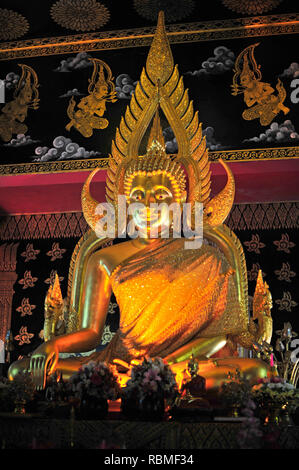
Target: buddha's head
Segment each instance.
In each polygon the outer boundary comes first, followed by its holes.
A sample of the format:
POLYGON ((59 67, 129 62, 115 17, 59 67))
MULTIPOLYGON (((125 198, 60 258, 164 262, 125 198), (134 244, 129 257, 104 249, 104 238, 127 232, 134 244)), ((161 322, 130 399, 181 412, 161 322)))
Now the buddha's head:
MULTIPOLYGON (((185 201, 191 206, 189 221, 192 230, 196 223, 196 203, 202 204, 204 223, 211 227, 217 227, 223 223, 233 204, 235 188, 233 175, 228 165, 219 160, 226 171, 228 178, 226 187, 210 200, 211 172, 205 138, 202 134, 202 127, 198 120, 198 113, 194 113, 192 104, 174 63, 164 25, 163 13, 160 13, 156 33, 146 63, 126 111, 115 134, 115 138, 112 142, 108 165, 106 184, 106 199, 117 211, 120 205, 119 198, 125 199, 129 209, 129 214, 133 219, 136 227, 146 230, 152 221, 157 226, 166 225, 170 228, 172 211, 167 209, 167 215, 162 210, 157 214, 148 212, 151 204, 156 203, 168 207, 175 203, 181 206, 185 201), (166 154, 164 136, 159 117, 160 113, 171 128, 178 144, 178 153, 171 157, 166 154), (139 149, 151 123, 151 128, 148 141, 146 155, 139 157, 139 149), (132 209, 132 203, 143 203, 143 210, 132 209), (185 189, 187 181, 188 196, 185 189)), ((99 170, 95 169, 88 177, 82 190, 82 207, 85 219, 93 231, 103 216, 98 209, 98 202, 90 195, 90 184, 94 175, 99 170)), ((125 219, 121 216, 114 220, 117 233, 123 233, 125 219)), ((177 225, 173 219, 173 234, 176 233, 177 225)))
POLYGON ((164 227, 171 225, 173 212, 169 208, 173 203, 177 203, 181 208, 186 199, 186 193, 185 188, 186 184, 184 171, 180 165, 176 162, 172 161, 170 157, 166 155, 160 144, 156 141, 152 145, 145 156, 133 160, 126 170, 124 181, 125 194, 128 205, 135 204, 131 213, 136 226, 143 230, 150 231, 150 227, 159 227, 159 231, 164 227))

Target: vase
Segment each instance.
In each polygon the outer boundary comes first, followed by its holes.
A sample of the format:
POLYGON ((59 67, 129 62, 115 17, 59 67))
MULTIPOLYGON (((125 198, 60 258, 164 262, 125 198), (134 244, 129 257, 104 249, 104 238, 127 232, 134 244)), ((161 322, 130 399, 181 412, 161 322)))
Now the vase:
POLYGON ((238 404, 233 404, 229 406, 228 416, 231 417, 236 418, 240 416, 240 405, 238 404))
POLYGON ((165 402, 164 397, 152 395, 150 395, 140 398, 135 396, 130 398, 123 396, 121 402, 121 410, 124 415, 129 418, 137 420, 152 421, 159 421, 164 418, 165 410, 165 402))
POLYGON ((108 412, 108 403, 107 399, 100 399, 92 397, 88 397, 83 399, 78 410, 77 417, 80 419, 92 420, 99 419, 103 419, 107 416, 108 412))
POLYGON ((130 397, 130 398, 123 395, 121 398, 121 411, 124 415, 125 416, 129 418, 138 419, 139 417, 139 406, 138 399, 135 397, 130 397))
POLYGON ((291 415, 292 413, 292 409, 288 406, 290 405, 286 404, 282 406, 280 416, 281 424, 286 426, 290 426, 294 425, 291 415))
POLYGON ((144 397, 139 400, 139 407, 140 417, 145 420, 155 421, 159 421, 164 418, 165 410, 165 402, 164 397, 154 395, 149 395, 144 397))
POLYGON ((65 419, 69 418, 71 409, 71 405, 68 403, 54 402, 49 404, 45 410, 45 412, 46 416, 58 419, 60 418, 65 419))
POLYGON ((267 411, 264 423, 266 425, 279 425, 281 421, 281 405, 278 405, 274 403, 270 403, 267 407, 267 411))
POLYGON ((22 399, 18 399, 13 403, 15 404, 14 413, 17 414, 24 415, 26 412, 26 407, 25 409, 26 401, 27 400, 22 399))

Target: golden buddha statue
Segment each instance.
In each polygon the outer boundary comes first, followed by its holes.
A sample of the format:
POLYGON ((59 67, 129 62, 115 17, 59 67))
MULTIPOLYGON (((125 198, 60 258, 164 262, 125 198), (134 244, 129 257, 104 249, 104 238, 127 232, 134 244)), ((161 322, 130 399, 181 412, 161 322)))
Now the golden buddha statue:
MULTIPOLYGON (((128 210, 136 202, 143 204, 143 210, 131 211, 131 217, 142 236, 116 244, 109 238, 97 238, 97 227, 103 216, 96 209, 99 203, 90 195, 90 183, 97 169, 87 179, 82 191, 82 205, 84 216, 91 229, 79 241, 73 253, 70 269, 67 302, 66 332, 59 336, 52 336, 35 350, 30 357, 16 362, 8 369, 11 381, 20 370, 31 370, 37 389, 44 388, 48 376, 56 370, 66 379, 85 362, 96 360, 123 365, 140 360, 145 356, 165 358, 180 380, 184 374, 191 356, 198 360, 198 374, 206 379, 206 389, 217 390, 230 371, 241 370, 245 376, 253 381, 266 376, 270 369, 264 361, 235 357, 236 344, 249 348, 261 338, 270 342, 271 314, 265 313, 264 298, 266 287, 261 278, 255 304, 254 319, 250 320, 248 312, 247 275, 244 253, 240 242, 234 233, 223 223, 233 204, 235 188, 233 176, 228 166, 222 162, 228 177, 225 188, 215 198, 210 198, 210 172, 207 148, 198 119, 173 59, 165 31, 163 13, 160 13, 156 32, 147 60, 146 65, 112 143, 106 187, 107 201, 116 208, 119 195, 125 195, 128 210), (186 238, 175 237, 171 228, 169 238, 165 238, 163 228, 169 228, 174 221, 161 210, 158 215, 151 212, 149 204, 162 202, 167 205, 189 203, 192 207, 190 225, 194 227, 196 216, 196 203, 203 204, 203 242, 200 248, 185 248, 186 238), (120 311, 120 327, 106 348, 87 357, 59 359, 59 353, 73 353, 91 351, 100 343, 112 291, 115 295, 120 311), (167 156, 159 118, 161 110, 174 131, 178 144, 178 155, 167 156), (138 152, 143 136, 153 120, 145 156, 139 156, 138 152), (158 236, 153 238, 149 229, 150 222, 159 222, 158 236), (231 354, 223 358, 224 347, 230 348, 231 354), (211 357, 221 350, 223 356, 216 359, 211 357)), ((120 217, 115 222, 119 236, 120 217)))

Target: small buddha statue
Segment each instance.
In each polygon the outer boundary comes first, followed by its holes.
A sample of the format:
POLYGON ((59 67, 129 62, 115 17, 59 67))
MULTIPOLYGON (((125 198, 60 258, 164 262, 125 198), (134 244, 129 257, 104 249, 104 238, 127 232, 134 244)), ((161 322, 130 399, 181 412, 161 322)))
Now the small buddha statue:
MULTIPOLYGON (((142 209, 131 211, 130 216, 141 235, 114 245, 110 237, 97 238, 97 227, 103 216, 96 210, 98 203, 90 194, 90 183, 97 169, 87 179, 82 191, 82 210, 91 230, 84 235, 74 250, 70 268, 67 304, 67 328, 65 334, 54 336, 39 346, 30 356, 10 365, 9 376, 12 381, 19 370, 31 370, 37 389, 44 388, 48 376, 57 371, 67 380, 83 363, 93 360, 122 365, 141 360, 144 356, 164 358, 180 380, 186 370, 191 354, 197 361, 199 376, 204 377, 206 390, 218 390, 228 373, 238 369, 254 383, 269 373, 269 367, 263 360, 240 358, 233 355, 237 344, 250 348, 260 338, 269 340, 271 316, 264 312, 263 304, 256 303, 255 318, 250 322, 248 312, 247 275, 244 253, 240 242, 236 236, 224 223, 233 204, 235 188, 233 175, 227 164, 221 162, 227 173, 227 182, 223 190, 211 199, 210 195, 211 175, 206 145, 198 119, 173 59, 164 26, 163 13, 160 12, 157 30, 141 77, 112 143, 106 186, 107 201, 117 209, 118 195, 125 195, 127 209, 140 202, 142 209), (174 223, 171 212, 166 217, 165 212, 153 213, 150 209, 152 203, 177 204, 182 212, 186 201, 190 206, 190 228, 194 227, 196 219, 196 202, 203 205, 203 241, 200 247, 186 248, 186 238, 175 236, 174 223), (87 357, 59 359, 59 353, 79 353, 93 350, 100 344, 112 291, 121 310, 119 328, 106 348, 87 357), (163 112, 178 141, 178 154, 173 156, 167 155, 159 116, 163 112), (151 130, 145 155, 139 155, 139 149, 143 136, 152 122, 151 130), (215 358, 215 354, 229 346, 231 353, 226 357, 215 358), (157 224, 156 236, 152 238, 150 226, 157 224), (165 238, 165 229, 169 229, 169 237, 165 238), (262 329, 267 323, 267 336, 262 329)), ((119 217, 115 217, 116 237, 119 229, 119 217)))
POLYGON ((190 408, 192 410, 195 408, 200 408, 209 409, 210 405, 208 401, 204 398, 206 394, 206 381, 204 377, 198 375, 198 371, 199 367, 198 360, 192 355, 189 360, 183 381, 179 388, 180 388, 180 396, 176 400, 175 406, 180 409, 186 409, 190 408))

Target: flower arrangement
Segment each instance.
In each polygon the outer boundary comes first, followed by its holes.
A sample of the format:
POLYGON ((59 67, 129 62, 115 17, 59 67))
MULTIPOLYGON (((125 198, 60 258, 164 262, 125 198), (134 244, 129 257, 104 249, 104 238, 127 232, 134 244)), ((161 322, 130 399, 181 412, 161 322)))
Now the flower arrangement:
POLYGON ((282 421, 287 422, 291 422, 289 414, 295 411, 299 404, 299 391, 291 384, 281 377, 273 376, 275 377, 260 379, 257 385, 253 386, 252 391, 252 397, 256 404, 258 405, 259 413, 265 424, 273 424, 277 425, 282 421))
POLYGON ((32 401, 34 398, 35 392, 35 388, 31 373, 26 371, 24 372, 20 373, 14 378, 13 382, 9 382, 9 389, 11 396, 15 401, 19 400, 23 400, 27 402, 32 401))
POLYGON ((67 402, 70 394, 70 388, 67 383, 59 375, 56 370, 52 375, 50 375, 47 381, 45 392, 45 399, 49 402, 67 402))
POLYGON ((11 398, 10 393, 10 383, 8 379, 4 378, 0 378, 0 411, 5 412, 13 411, 14 407, 14 403, 11 398))
POLYGON ((44 413, 48 416, 52 416, 56 418, 70 418, 71 406, 79 407, 80 403, 80 398, 74 396, 74 392, 70 389, 72 388, 68 382, 63 380, 60 374, 59 375, 56 370, 52 375, 49 376, 47 382, 43 397, 44 397, 43 405, 43 409, 44 413))
POLYGON ((178 388, 175 380, 175 376, 168 365, 160 358, 144 358, 141 363, 132 367, 130 373, 130 377, 122 391, 122 411, 126 414, 131 414, 141 413, 143 418, 148 417, 152 419, 155 417, 161 418, 164 413, 165 405, 165 400, 174 401, 178 394, 178 388))
POLYGON ((249 401, 251 392, 251 386, 248 380, 247 380, 241 375, 240 370, 237 369, 235 373, 230 372, 227 377, 228 380, 221 385, 220 392, 220 397, 226 406, 235 408, 236 407, 238 408, 245 404, 249 401))
POLYGON ((299 404, 299 390, 295 388, 295 386, 289 383, 285 379, 276 376, 275 377, 260 379, 257 385, 253 386, 252 391, 252 395, 257 404, 261 405, 274 404, 278 406, 289 405, 296 408, 299 404))
POLYGON ((147 396, 158 395, 156 394, 163 395, 163 398, 173 399, 177 396, 178 392, 175 376, 168 365, 160 358, 145 358, 141 364, 135 365, 131 368, 130 376, 131 378, 127 381, 126 386, 123 391, 125 395, 129 396, 137 394, 140 399, 142 399, 147 396))
POLYGON ((0 410, 2 411, 9 412, 14 411, 18 413, 25 413, 25 405, 30 402, 32 403, 35 398, 36 393, 34 384, 32 379, 32 375, 28 372, 24 372, 18 374, 14 379, 14 381, 12 382, 5 378, 0 378, 0 410), (22 411, 16 411, 19 406, 22 411))
POLYGON ((103 362, 90 361, 89 363, 82 365, 78 371, 70 377, 68 384, 70 394, 81 400, 91 399, 106 400, 116 400, 118 397, 120 392, 120 388, 117 377, 114 373, 114 371, 112 367, 103 362))

